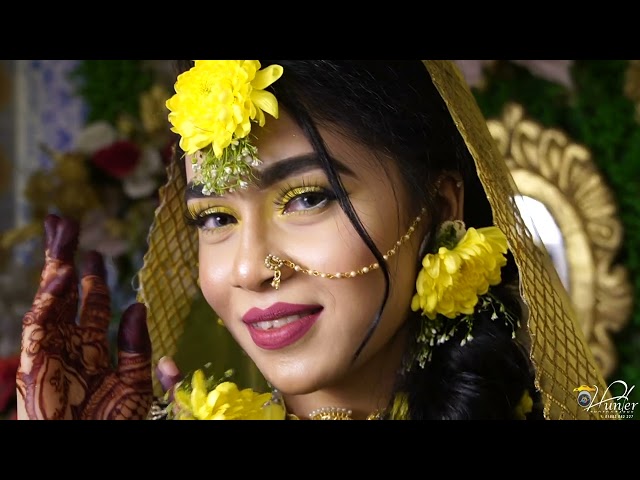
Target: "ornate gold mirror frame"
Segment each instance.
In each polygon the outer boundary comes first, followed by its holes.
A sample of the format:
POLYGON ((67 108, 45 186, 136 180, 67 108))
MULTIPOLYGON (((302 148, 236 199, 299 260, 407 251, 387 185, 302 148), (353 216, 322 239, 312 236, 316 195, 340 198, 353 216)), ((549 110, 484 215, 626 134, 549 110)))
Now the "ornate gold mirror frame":
MULTIPOLYGON (((591 153, 585 146, 575 143, 559 129, 547 128, 528 118, 520 105, 510 104, 504 108, 502 119, 488 119, 488 127, 506 160, 521 195, 526 199, 533 199, 545 206, 561 234, 563 259, 554 259, 554 265, 559 260, 566 264, 567 274, 564 282, 587 340, 605 378, 612 374, 617 366, 618 356, 610 335, 620 330, 629 320, 632 307, 632 290, 625 266, 613 264, 623 239, 623 229, 617 215, 617 206, 615 198, 592 160, 591 153)), ((538 229, 542 219, 531 218, 538 229)), ((524 219, 530 212, 522 211, 524 219)))

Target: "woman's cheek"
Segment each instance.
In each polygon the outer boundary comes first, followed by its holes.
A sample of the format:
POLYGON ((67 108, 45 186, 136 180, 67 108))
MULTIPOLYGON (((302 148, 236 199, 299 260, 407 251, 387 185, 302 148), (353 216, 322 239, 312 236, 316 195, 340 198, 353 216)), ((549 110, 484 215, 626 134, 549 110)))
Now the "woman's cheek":
POLYGON ((224 298, 229 298, 228 292, 229 270, 222 261, 214 261, 214 256, 209 248, 201 247, 199 258, 199 282, 201 290, 206 301, 217 314, 223 318, 227 310, 228 302, 223 301, 224 298))

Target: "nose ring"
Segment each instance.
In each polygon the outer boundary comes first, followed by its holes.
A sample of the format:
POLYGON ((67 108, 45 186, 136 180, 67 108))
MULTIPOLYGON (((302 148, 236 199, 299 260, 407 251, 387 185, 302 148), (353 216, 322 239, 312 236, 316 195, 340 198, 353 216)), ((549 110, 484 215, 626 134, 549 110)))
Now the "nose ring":
POLYGON ((265 266, 271 270, 275 272, 272 280, 271 285, 274 289, 278 290, 280 284, 281 276, 281 269, 284 263, 280 258, 274 255, 270 254, 265 258, 265 266))

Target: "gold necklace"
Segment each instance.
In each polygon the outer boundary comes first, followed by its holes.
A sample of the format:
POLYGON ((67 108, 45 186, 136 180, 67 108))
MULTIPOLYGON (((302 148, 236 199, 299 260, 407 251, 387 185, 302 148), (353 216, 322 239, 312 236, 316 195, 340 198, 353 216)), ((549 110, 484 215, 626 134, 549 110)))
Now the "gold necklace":
MULTIPOLYGON (((322 407, 312 411, 312 412, 307 415, 310 420, 354 420, 352 416, 353 410, 341 407, 322 407)), ((272 389, 272 396, 270 402, 277 403, 283 406, 284 409, 287 410, 282 394, 276 389, 272 389)), ((366 420, 383 420, 385 415, 385 409, 378 409, 371 413, 366 418, 366 420)), ((290 420, 300 420, 300 417, 292 413, 286 413, 286 418, 290 420)))
MULTIPOLYGON (((318 409, 317 409, 308 414, 308 418, 311 420, 354 420, 352 416, 352 410, 339 407, 323 407, 318 409)), ((365 420, 380 420, 384 419, 384 410, 377 410, 367 416, 365 420)), ((300 418, 294 414, 289 413, 286 418, 293 420, 299 420, 300 418)))
MULTIPOLYGON (((352 415, 352 410, 338 407, 323 407, 312 411, 309 415, 310 420, 353 420, 352 415)), ((377 410, 367 416, 365 420, 381 420, 383 417, 383 410, 377 410)))

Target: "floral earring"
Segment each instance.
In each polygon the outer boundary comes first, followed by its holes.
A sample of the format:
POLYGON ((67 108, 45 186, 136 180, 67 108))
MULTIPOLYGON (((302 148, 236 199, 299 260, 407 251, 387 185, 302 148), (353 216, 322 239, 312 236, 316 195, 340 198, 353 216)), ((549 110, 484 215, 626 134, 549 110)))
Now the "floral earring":
POLYGON ((440 227, 436 236, 435 251, 426 254, 422 261, 422 266, 416 281, 416 292, 412 300, 411 307, 414 312, 421 312, 422 321, 417 339, 418 345, 416 360, 422 369, 431 358, 433 347, 449 340, 465 324, 468 332, 461 342, 461 346, 472 340, 472 330, 475 314, 482 311, 491 311, 491 320, 502 318, 514 328, 514 338, 518 322, 508 312, 500 300, 491 293, 491 287, 501 283, 501 268, 506 265, 507 241, 506 237, 498 227, 472 228, 467 229, 461 220, 445 221, 440 227))

